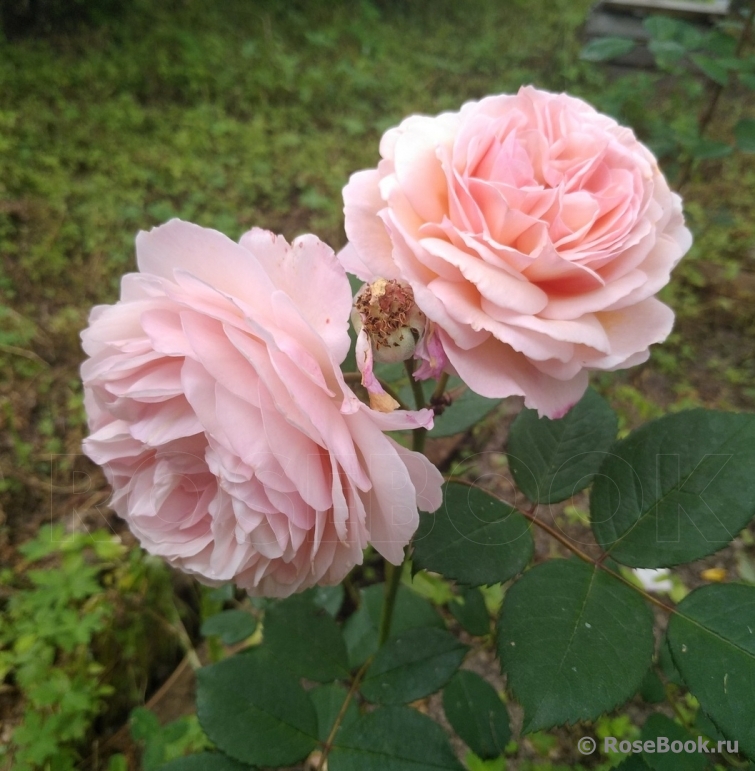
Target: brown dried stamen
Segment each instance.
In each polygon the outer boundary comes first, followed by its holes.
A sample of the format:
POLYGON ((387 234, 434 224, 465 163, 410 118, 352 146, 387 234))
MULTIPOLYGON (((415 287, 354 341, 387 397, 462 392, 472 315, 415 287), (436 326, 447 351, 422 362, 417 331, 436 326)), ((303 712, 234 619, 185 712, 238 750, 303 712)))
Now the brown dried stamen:
MULTIPOLYGON (((355 306, 360 315, 362 323, 376 349, 389 345, 389 337, 398 330, 408 325, 409 314, 414 307, 414 297, 411 287, 401 284, 396 280, 379 279, 365 287, 356 299, 355 306)), ((415 330, 410 329, 416 341, 419 335, 415 330)))

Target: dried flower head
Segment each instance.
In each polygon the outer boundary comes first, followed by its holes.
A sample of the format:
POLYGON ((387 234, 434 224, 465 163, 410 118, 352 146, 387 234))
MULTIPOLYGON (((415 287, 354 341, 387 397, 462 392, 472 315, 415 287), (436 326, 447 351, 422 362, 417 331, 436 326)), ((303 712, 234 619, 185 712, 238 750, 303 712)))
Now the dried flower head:
POLYGON ((369 284, 365 284, 356 296, 351 320, 359 334, 363 329, 371 344, 374 360, 383 363, 392 363, 409 359, 413 356, 418 343, 425 331, 426 317, 416 306, 412 288, 403 282, 379 278, 369 284))

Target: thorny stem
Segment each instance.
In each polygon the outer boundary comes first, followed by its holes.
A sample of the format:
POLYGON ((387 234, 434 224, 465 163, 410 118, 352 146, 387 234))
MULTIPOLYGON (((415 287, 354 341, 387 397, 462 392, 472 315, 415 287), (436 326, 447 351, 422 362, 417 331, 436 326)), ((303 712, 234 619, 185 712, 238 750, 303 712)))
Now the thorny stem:
MULTIPOLYGON (((580 559, 596 568, 605 572, 626 585, 641 595, 648 601, 668 613, 677 613, 676 609, 666 604, 641 588, 620 574, 612 570, 603 563, 607 555, 604 553, 596 559, 584 552, 554 528, 537 518, 537 505, 533 505, 529 510, 515 509, 523 516, 556 540, 580 559)), ((451 481, 471 487, 476 487, 472 483, 456 478, 447 478, 447 481, 451 481)), ((486 489, 486 494, 490 495, 508 506, 511 505, 486 489)))
MULTIPOLYGON (((702 137, 714 115, 725 86, 719 83, 715 83, 710 92, 710 99, 698 120, 698 135, 702 137)), ((738 59, 746 43, 752 28, 755 17, 755 3, 752 3, 738 40, 733 58, 738 59)), ((689 180, 693 162, 691 155, 685 161, 680 171, 677 186, 680 191, 689 180)))
POLYGON ((675 609, 640 588, 620 574, 615 572, 605 565, 603 561, 607 555, 603 553, 599 558, 594 559, 574 545, 570 540, 561 534, 555 529, 538 519, 535 512, 519 511, 523 516, 546 532, 582 560, 596 568, 604 571, 639 593, 648 601, 669 613, 676 613, 675 609))
POLYGON ((317 771, 323 771, 336 734, 343 720, 347 709, 359 686, 363 677, 372 661, 372 657, 369 657, 358 671, 353 680, 351 686, 335 720, 322 751, 321 757, 317 767, 317 771))

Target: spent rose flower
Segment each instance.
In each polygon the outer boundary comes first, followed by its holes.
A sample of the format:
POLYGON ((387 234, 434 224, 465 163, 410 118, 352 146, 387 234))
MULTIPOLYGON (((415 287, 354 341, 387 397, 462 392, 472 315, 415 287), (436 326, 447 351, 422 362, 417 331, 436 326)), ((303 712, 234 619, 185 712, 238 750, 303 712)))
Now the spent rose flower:
POLYGON ((346 384, 339 368, 349 349, 348 324, 352 300, 348 281, 332 250, 313 236, 301 236, 291 246, 281 237, 260 229, 249 231, 238 244, 217 232, 176 220, 137 237, 138 273, 124 276, 119 303, 95 307, 82 337, 88 360, 81 366, 91 435, 84 441, 85 452, 104 469, 114 491, 112 504, 147 550, 209 583, 233 581, 254 595, 285 596, 318 583, 337 584, 361 558, 368 543, 396 565, 418 524, 418 507, 432 512, 441 504, 441 475, 422 455, 404 449, 382 432, 432 425, 431 411, 378 413, 359 401, 346 384))
POLYGON ((525 404, 552 418, 563 415, 585 392, 588 370, 616 370, 647 360, 649 345, 667 338, 673 323, 673 312, 653 296, 669 281, 670 272, 692 243, 684 223, 680 198, 670 190, 651 152, 630 131, 577 98, 524 87, 515 95, 492 96, 437 117, 411 116, 382 136, 379 167, 354 174, 344 190, 345 227, 349 242, 338 256, 346 268, 364 281, 399 279, 412 287, 415 301, 428 320, 426 333, 441 351, 434 354, 475 391, 487 397, 525 396, 525 404))
POLYGON ((378 279, 371 283, 363 285, 354 298, 354 305, 351 315, 351 320, 357 335, 355 350, 357 366, 362 375, 361 382, 368 392, 371 406, 383 412, 390 412, 399 406, 398 402, 385 391, 373 371, 374 363, 395 363, 411 359, 416 353, 425 332, 426 318, 416 305, 411 288, 401 281, 378 279))

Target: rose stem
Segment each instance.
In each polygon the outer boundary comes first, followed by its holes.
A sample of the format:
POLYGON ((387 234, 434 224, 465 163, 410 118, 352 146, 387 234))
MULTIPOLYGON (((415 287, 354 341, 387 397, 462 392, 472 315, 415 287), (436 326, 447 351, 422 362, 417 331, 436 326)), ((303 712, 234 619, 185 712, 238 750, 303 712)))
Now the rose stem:
MULTIPOLYGON (((698 136, 702 137, 714 115, 725 86, 717 82, 712 84, 709 101, 706 106, 698 121, 698 136)), ((755 5, 752 5, 739 36, 733 58, 739 58, 750 34, 755 16, 755 5)), ((693 162, 692 156, 688 156, 681 168, 676 186, 679 191, 686 185, 689 180, 693 162)))
POLYGON ((678 611, 634 584, 634 583, 604 564, 604 560, 608 555, 604 553, 596 559, 582 551, 566 537, 550 526, 537 518, 537 504, 533 504, 529 510, 513 507, 497 495, 463 479, 451 477, 446 477, 446 481, 482 490, 486 494, 498 500, 507 506, 512 508, 560 543, 577 557, 595 568, 603 571, 623 583, 636 592, 644 597, 644 599, 668 613, 678 613, 678 611))
POLYGON ((345 716, 346 711, 358 688, 364 675, 372 661, 373 657, 371 655, 364 663, 355 676, 346 697, 343 702, 323 748, 317 768, 317 771, 324 771, 329 753, 331 749, 337 732, 345 716))
POLYGON ((401 565, 395 566, 386 560, 384 563, 385 571, 385 594, 381 612, 378 641, 379 648, 382 647, 389 637, 396 598, 402 575, 404 562, 402 561, 401 565))
MULTIPOLYGON (((413 376, 415 365, 413 358, 405 361, 405 366, 409 379, 415 402, 415 409, 420 410, 426 407, 426 402, 421 382, 415 380, 413 376)), ((423 452, 427 430, 424 428, 418 428, 413 430, 413 440, 412 449, 418 452, 423 452)))
MULTIPOLYGON (((397 567, 385 560, 384 564, 385 578, 385 592, 381 615, 378 642, 381 647, 388 639, 390 632, 396 597, 402 574, 405 560, 397 567)), ((414 361, 410 359, 405 362, 405 367, 407 372, 414 397, 416 409, 423 409, 426 404, 422 385, 413 378, 414 366, 414 361)), ((425 437, 427 432, 425 428, 418 428, 413 430, 413 451, 422 452, 424 448, 425 437)))
POLYGON ((430 399, 431 405, 438 401, 442 398, 446 388, 448 381, 449 377, 448 373, 443 373, 439 379, 436 387, 430 399))

